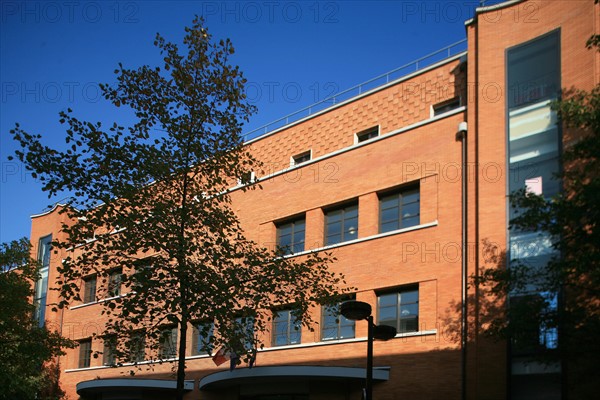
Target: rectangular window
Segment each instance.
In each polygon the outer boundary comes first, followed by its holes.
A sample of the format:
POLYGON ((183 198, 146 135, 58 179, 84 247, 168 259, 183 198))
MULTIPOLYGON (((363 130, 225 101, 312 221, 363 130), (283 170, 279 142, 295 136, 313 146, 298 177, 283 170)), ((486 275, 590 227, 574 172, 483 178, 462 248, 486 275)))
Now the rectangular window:
POLYGON ((116 340, 117 340, 115 336, 106 336, 103 340, 103 365, 107 366, 111 366, 116 364, 116 340))
POLYGON ((108 297, 116 297, 120 295, 121 291, 122 269, 119 268, 111 271, 109 275, 108 290, 108 297))
POLYGON ((272 338, 273 346, 279 346, 295 344, 299 344, 301 341, 301 321, 297 319, 293 314, 293 311, 289 309, 274 311, 273 316, 273 325, 272 338))
POLYGON ((91 339, 87 339, 79 341, 79 357, 78 368, 89 368, 91 361, 91 339))
POLYGON ((84 294, 83 303, 91 303, 96 301, 96 295, 97 279, 96 275, 92 275, 84 278, 84 294))
POLYGON ((355 239, 358 237, 358 204, 351 204, 325 212, 325 222, 326 228, 325 237, 326 245, 330 245, 355 239))
POLYGON ((256 180, 256 176, 254 171, 248 171, 238 178, 237 183, 238 186, 241 186, 250 184, 255 182, 256 180))
POLYGON ((136 332, 129 340, 129 361, 135 363, 144 361, 145 357, 145 334, 142 332, 136 332))
POLYGON ((388 194, 380 195, 380 233, 383 233, 409 227, 419 225, 420 221, 420 193, 418 187, 410 187, 388 194))
POLYGON ((305 162, 309 161, 311 158, 311 152, 310 150, 299 154, 292 157, 292 166, 298 165, 305 162))
POLYGON ((378 136, 379 136, 379 126, 375 126, 375 127, 370 128, 360 132, 356 133, 356 140, 355 138, 356 143, 360 143, 369 140, 378 136))
POLYGON ((194 355, 199 355, 206 354, 211 355, 213 348, 212 344, 211 339, 214 333, 214 323, 206 321, 197 324, 195 328, 195 340, 193 349, 194 355))
POLYGON ((398 333, 414 332, 418 331, 419 299, 419 292, 418 287, 412 287, 393 292, 378 295, 378 324, 387 325, 395 327, 398 333))
POLYGON ((322 321, 321 340, 323 341, 344 339, 355 338, 355 322, 346 318, 340 314, 340 303, 327 305, 322 305, 322 321))
POLYGON ((244 348, 248 351, 252 350, 255 346, 254 341, 254 317, 250 316, 243 316, 235 318, 237 332, 239 335, 239 337, 245 337, 244 348))
POLYGON ((175 358, 177 354, 177 343, 178 329, 176 326, 166 328, 161 331, 159 341, 159 346, 158 353, 159 359, 168 359, 175 358))
POLYGON ((305 239, 305 217, 277 225, 277 246, 283 253, 285 255, 297 253, 304 251, 305 239))
POLYGON ((460 107, 460 97, 456 97, 449 100, 433 105, 433 115, 436 116, 440 115, 460 107))
POLYGON ((45 316, 46 302, 48 287, 48 282, 49 268, 51 253, 51 248, 52 234, 39 239, 38 252, 38 260, 40 264, 39 278, 35 285, 34 291, 35 291, 33 302, 35 308, 34 311, 34 319, 37 320, 40 327, 45 326, 45 316))

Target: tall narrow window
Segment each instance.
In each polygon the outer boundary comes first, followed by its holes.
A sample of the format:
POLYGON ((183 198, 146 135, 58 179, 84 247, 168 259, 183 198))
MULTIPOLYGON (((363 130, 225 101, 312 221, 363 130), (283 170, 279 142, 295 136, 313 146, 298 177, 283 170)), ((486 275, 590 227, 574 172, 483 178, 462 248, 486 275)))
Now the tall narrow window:
POLYGON ((89 368, 91 361, 91 339, 87 339, 79 341, 79 357, 78 368, 89 368))
POLYGON ((358 204, 351 204, 325 212, 326 226, 326 245, 330 245, 355 239, 358 237, 358 204))
POLYGON ((355 338, 355 321, 346 318, 340 314, 339 303, 335 304, 327 305, 322 305, 322 324, 321 341, 355 338))
POLYGON ((197 324, 195 328, 195 334, 193 352, 194 355, 208 354, 209 356, 212 352, 213 348, 212 344, 211 339, 214 333, 214 323, 207 321, 202 321, 197 324))
POLYGON ((120 295, 121 293, 122 268, 119 268, 111 271, 109 275, 108 288, 108 297, 115 297, 120 295))
POLYGON ((419 292, 418 287, 412 287, 393 292, 382 294, 378 296, 378 324, 393 326, 399 333, 414 332, 418 331, 419 299, 419 292))
POLYGON ((91 303, 96 301, 96 297, 97 279, 96 275, 92 275, 84 278, 84 294, 83 303, 91 303))
POLYGON ((420 223, 420 197, 419 188, 411 187, 380 196, 380 233, 392 231, 417 225, 420 223))
POLYGON ((302 218, 277 225, 277 242, 278 248, 282 250, 284 254, 291 254, 304 251, 305 239, 305 220, 303 216, 302 218))
POLYGON ((301 343, 301 322, 293 314, 292 310, 288 309, 282 310, 274 311, 273 320, 273 346, 281 346, 301 343))
POLYGON ((243 344, 245 349, 249 351, 255 347, 254 340, 254 317, 250 316, 240 316, 235 319, 236 325, 237 330, 240 337, 246 338, 243 344))
POLYGON ((35 292, 33 302, 35 308, 34 311, 34 318, 37 320, 40 327, 45 326, 46 297, 47 299, 48 284, 49 268, 51 253, 51 246, 52 236, 48 235, 40 239, 38 247, 38 260, 40 263, 40 275, 38 280, 35 285, 35 292))
POLYGON ((144 332, 135 332, 129 340, 129 361, 135 363, 144 361, 145 357, 145 336, 144 332))
POLYGON ((159 359, 168 359, 175 358, 177 354, 177 337, 178 331, 177 327, 169 327, 162 330, 160 334, 159 341, 159 359))
POLYGON ((116 361, 116 356, 115 354, 116 350, 117 340, 115 336, 110 335, 103 338, 103 365, 108 366, 115 365, 116 361))

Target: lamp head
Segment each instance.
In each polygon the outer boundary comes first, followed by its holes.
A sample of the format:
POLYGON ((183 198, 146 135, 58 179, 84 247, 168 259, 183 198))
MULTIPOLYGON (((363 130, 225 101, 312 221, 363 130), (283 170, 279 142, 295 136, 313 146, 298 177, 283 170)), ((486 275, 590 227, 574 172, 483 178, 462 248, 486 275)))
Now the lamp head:
POLYGON ((384 341, 389 340, 395 337, 397 333, 397 331, 395 327, 387 325, 375 325, 373 328, 373 338, 377 340, 381 340, 384 341))
POLYGON ((341 304, 340 309, 341 314, 346 318, 350 320, 361 320, 365 319, 371 315, 371 308, 370 304, 363 302, 352 300, 346 301, 341 304))

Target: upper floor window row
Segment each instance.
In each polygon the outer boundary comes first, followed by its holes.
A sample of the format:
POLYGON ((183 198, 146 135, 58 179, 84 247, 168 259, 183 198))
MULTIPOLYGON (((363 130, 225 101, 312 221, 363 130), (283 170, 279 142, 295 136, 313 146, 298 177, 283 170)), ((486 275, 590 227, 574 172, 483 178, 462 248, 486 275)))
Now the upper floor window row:
MULTIPOLYGON (((83 280, 83 303, 92 303, 97 301, 98 297, 98 278, 96 274, 85 277, 83 280)), ((121 294, 122 268, 118 268, 109 272, 107 282, 106 297, 108 298, 120 296, 121 294)))
MULTIPOLYGON (((379 195, 379 234, 420 225, 420 187, 413 185, 391 191, 387 191, 379 195)), ((324 210, 325 224, 324 245, 332 245, 358 239, 358 222, 359 216, 358 201, 349 203, 324 210)), ((277 224, 277 245, 284 255, 288 255, 303 252, 305 247, 306 220, 304 215, 293 219, 277 224)))

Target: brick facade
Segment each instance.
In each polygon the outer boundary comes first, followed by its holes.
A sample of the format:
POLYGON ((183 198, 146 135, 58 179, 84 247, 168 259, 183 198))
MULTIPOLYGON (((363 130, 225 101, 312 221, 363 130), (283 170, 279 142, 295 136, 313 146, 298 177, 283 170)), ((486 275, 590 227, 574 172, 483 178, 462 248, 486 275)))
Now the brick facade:
MULTIPOLYGON (((587 38, 599 29, 600 7, 591 0, 506 2, 503 6, 479 9, 476 18, 467 25, 468 53, 442 62, 247 143, 250 150, 266 167, 256 173, 263 190, 232 192, 233 205, 249 238, 273 249, 277 240, 276 223, 304 213, 306 220, 306 249, 323 248, 325 213, 330 206, 355 201, 359 208, 358 240, 332 247, 337 260, 330 268, 345 275, 349 285, 357 287, 356 299, 370 303, 376 314, 377 295, 390 289, 414 286, 419 288, 419 331, 375 344, 375 366, 390 366, 389 380, 375 385, 375 398, 461 399, 462 361, 460 334, 462 224, 461 215, 461 142, 456 136, 459 123, 468 121, 468 274, 476 274, 486 263, 482 244, 485 239, 506 249, 506 168, 505 49, 561 28, 561 87, 589 89, 600 81, 600 61, 598 55, 584 49, 587 38), (420 222, 416 227, 380 235, 380 195, 391 189, 418 185, 420 194, 420 222), (461 106, 440 116, 433 116, 433 105, 458 97, 461 106), (378 125, 380 137, 356 145, 355 134, 378 125), (290 158, 311 149, 313 160, 290 169, 290 158)), ((366 323, 357 322, 355 340, 323 342, 318 327, 312 332, 304 328, 300 346, 270 347, 270 337, 262 337, 266 349, 257 354, 258 367, 288 365, 365 367, 366 323)), ((487 341, 479 336, 477 312, 480 303, 469 302, 470 327, 466 365, 467 399, 506 399, 508 375, 506 345, 487 341)), ((102 331, 101 303, 74 305, 68 311, 47 314, 48 324, 62 330, 64 335, 79 341, 102 331)), ((91 368, 78 368, 78 349, 73 349, 60 359, 61 386, 73 400, 78 398, 74 386, 88 380, 127 377, 128 368, 105 368, 100 358, 91 360, 91 368)), ((249 398, 257 393, 234 385, 220 390, 199 391, 198 381, 209 374, 227 370, 227 364, 216 368, 210 357, 190 355, 187 361, 187 379, 194 380, 194 389, 186 399, 236 399, 247 390, 249 398)), ((359 399, 361 386, 355 382, 333 385, 313 380, 289 384, 314 399, 359 399)), ((38 239, 48 234, 59 235, 63 216, 55 209, 32 218, 31 240, 36 251, 38 239)), ((138 372, 137 378, 171 379, 171 366, 166 364, 138 372)), ((56 279, 56 266, 65 255, 56 253, 51 260, 50 283, 56 279)), ((91 349, 101 351, 102 342, 94 340, 91 349)), ((321 321, 320 308, 314 308, 314 320, 321 321)), ((188 335, 188 349, 192 348, 192 335, 188 335)), ((268 387, 273 391, 280 385, 275 382, 268 387)), ((468 298, 477 298, 472 288, 468 298)))

